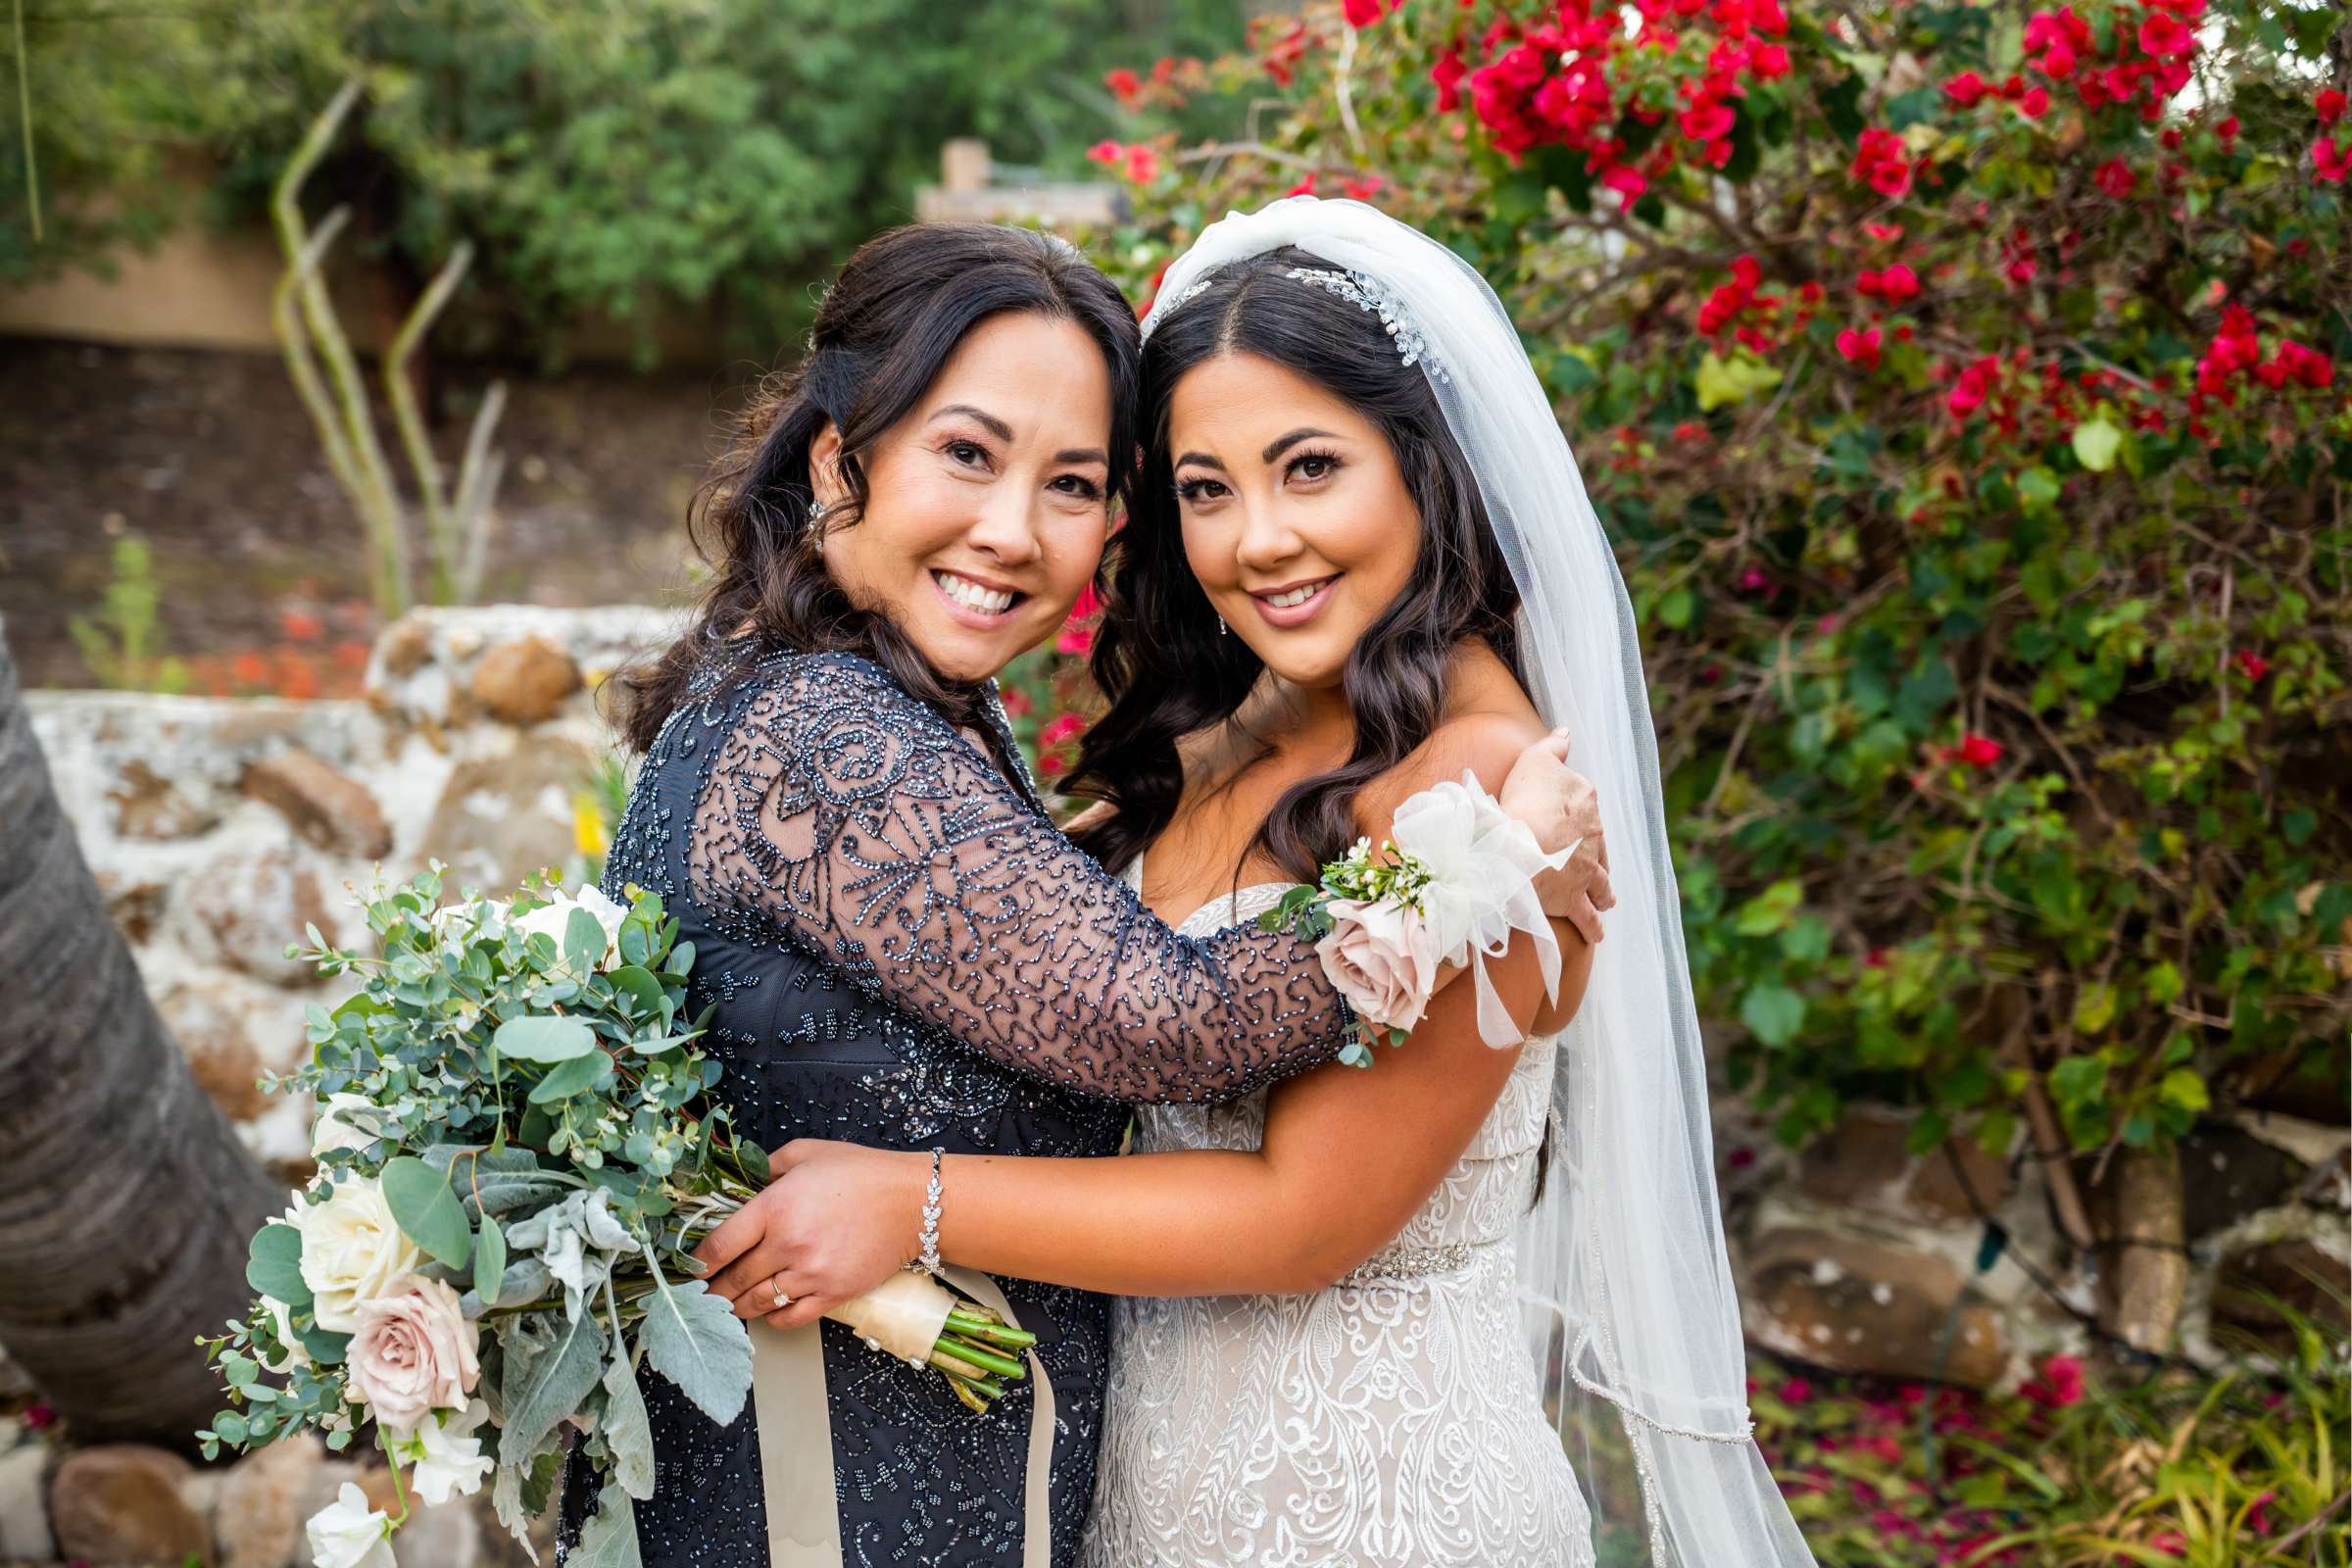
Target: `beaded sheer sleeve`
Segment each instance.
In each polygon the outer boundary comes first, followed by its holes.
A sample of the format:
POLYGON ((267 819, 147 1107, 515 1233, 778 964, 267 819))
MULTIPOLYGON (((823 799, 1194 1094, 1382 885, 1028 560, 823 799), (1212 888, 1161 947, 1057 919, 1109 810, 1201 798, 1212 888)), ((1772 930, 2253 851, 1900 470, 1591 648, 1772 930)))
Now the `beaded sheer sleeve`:
POLYGON ((716 920, 745 922, 741 937, 777 936, 834 967, 861 992, 925 1021, 996 1062, 1054 1086, 1126 1103, 1228 1100, 1333 1057, 1351 1020, 1311 948, 1290 933, 1242 928, 1185 938, 1150 912, 1120 880, 1065 840, 1034 800, 941 716, 904 692, 878 667, 855 656, 775 654, 757 664, 696 804, 686 862, 695 893, 716 920))

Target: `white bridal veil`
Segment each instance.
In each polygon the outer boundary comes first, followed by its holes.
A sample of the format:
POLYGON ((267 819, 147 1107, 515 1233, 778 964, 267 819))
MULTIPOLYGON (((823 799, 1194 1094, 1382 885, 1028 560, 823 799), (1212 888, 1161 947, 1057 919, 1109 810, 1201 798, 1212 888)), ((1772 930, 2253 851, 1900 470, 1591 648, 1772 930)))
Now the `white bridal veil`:
MULTIPOLYGON (((1684 945, 1642 653, 1628 593, 1566 441, 1504 307, 1480 274, 1438 242, 1362 203, 1295 196, 1211 224, 1169 269, 1142 329, 1148 334, 1218 270, 1264 251, 1295 245, 1352 274, 1422 368, 1470 466, 1522 597, 1520 662, 1544 717, 1572 731, 1572 761, 1598 789, 1617 903, 1578 1013, 1561 1041, 1552 1102, 1559 1131, 1543 1201, 1523 1222, 1517 1241, 1525 1295, 1564 1324, 1562 1383, 1616 1407, 1640 1481, 1643 1534, 1657 1568, 1810 1568, 1813 1560, 1751 1437, 1740 1323, 1725 1249, 1712 1158, 1704 1063, 1684 945)), ((1537 1338, 1542 1370, 1550 1373, 1547 1332, 1537 1338)))

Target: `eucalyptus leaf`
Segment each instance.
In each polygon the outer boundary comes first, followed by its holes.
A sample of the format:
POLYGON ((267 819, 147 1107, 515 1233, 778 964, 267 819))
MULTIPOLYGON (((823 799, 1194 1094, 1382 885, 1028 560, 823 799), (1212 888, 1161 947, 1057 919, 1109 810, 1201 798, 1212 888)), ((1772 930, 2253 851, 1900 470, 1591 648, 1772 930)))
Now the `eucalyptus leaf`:
POLYGON ((550 1064, 578 1057, 596 1049, 595 1036, 587 1024, 573 1017, 532 1014, 507 1020, 496 1031, 492 1044, 502 1057, 550 1064))
POLYGON ((574 906, 567 917, 562 947, 565 966, 575 974, 585 976, 600 969, 609 944, 604 926, 594 913, 585 907, 574 906))
POLYGON ((314 1295, 300 1273, 302 1235, 293 1225, 273 1221, 257 1230, 250 1245, 246 1280, 257 1293, 272 1298, 291 1308, 310 1305, 314 1295))
POLYGON ((662 1013, 665 999, 663 988, 658 978, 649 970, 637 964, 629 964, 616 969, 608 977, 614 990, 628 999, 638 1017, 658 1016, 662 1013))
POLYGON ((445 1174, 416 1156, 400 1156, 385 1165, 381 1178, 382 1192, 402 1232, 431 1256, 453 1267, 464 1267, 471 1251, 471 1235, 463 1209, 445 1174))
POLYGON ((536 1104, 553 1103, 593 1089, 608 1079, 612 1069, 611 1059, 600 1051, 592 1052, 558 1063, 529 1090, 527 1100, 536 1104))
POLYGON ((475 1288, 478 1293, 482 1280, 490 1281, 491 1293, 482 1298, 484 1306, 496 1306, 503 1298, 507 1250, 503 1233, 494 1217, 485 1214, 480 1220, 475 1238, 472 1259, 475 1288))

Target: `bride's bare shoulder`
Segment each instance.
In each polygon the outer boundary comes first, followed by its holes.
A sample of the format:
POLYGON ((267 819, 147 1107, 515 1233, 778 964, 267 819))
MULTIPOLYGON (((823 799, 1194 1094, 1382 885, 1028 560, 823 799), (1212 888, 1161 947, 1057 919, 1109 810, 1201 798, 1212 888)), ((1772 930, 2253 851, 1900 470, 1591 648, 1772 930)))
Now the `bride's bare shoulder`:
POLYGON ((1432 785, 1471 774, 1491 792, 1497 792, 1523 751, 1546 733, 1546 725, 1500 661, 1477 662, 1458 671, 1448 710, 1422 745, 1360 793, 1356 809, 1359 830, 1377 838, 1405 800, 1432 785))

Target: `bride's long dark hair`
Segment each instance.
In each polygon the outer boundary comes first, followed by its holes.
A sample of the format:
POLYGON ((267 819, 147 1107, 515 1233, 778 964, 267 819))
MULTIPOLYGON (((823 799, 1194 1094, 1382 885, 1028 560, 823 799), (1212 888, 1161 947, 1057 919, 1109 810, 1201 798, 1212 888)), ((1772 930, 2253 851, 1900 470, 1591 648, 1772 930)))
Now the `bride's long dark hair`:
POLYGON ((1189 371, 1213 357, 1239 353, 1260 357, 1317 383, 1369 417, 1386 435, 1420 518, 1421 545, 1406 586, 1362 636, 1344 666, 1344 690, 1354 720, 1353 750, 1344 765, 1290 786, 1248 846, 1304 883, 1354 840, 1353 798, 1426 741, 1440 722, 1457 646, 1481 638, 1517 671, 1512 622, 1520 598, 1484 508, 1473 471, 1451 435, 1423 369, 1407 366, 1378 317, 1287 273, 1331 265, 1301 250, 1285 247, 1234 265, 1159 322, 1145 349, 1139 426, 1146 448, 1127 521, 1110 548, 1109 589, 1091 669, 1109 706, 1087 732, 1065 790, 1111 803, 1115 810, 1073 836, 1106 867, 1121 869, 1169 823, 1183 792, 1178 739, 1231 718, 1259 677, 1264 665, 1239 636, 1219 636, 1217 618, 1185 560, 1167 426, 1174 389, 1189 371))

